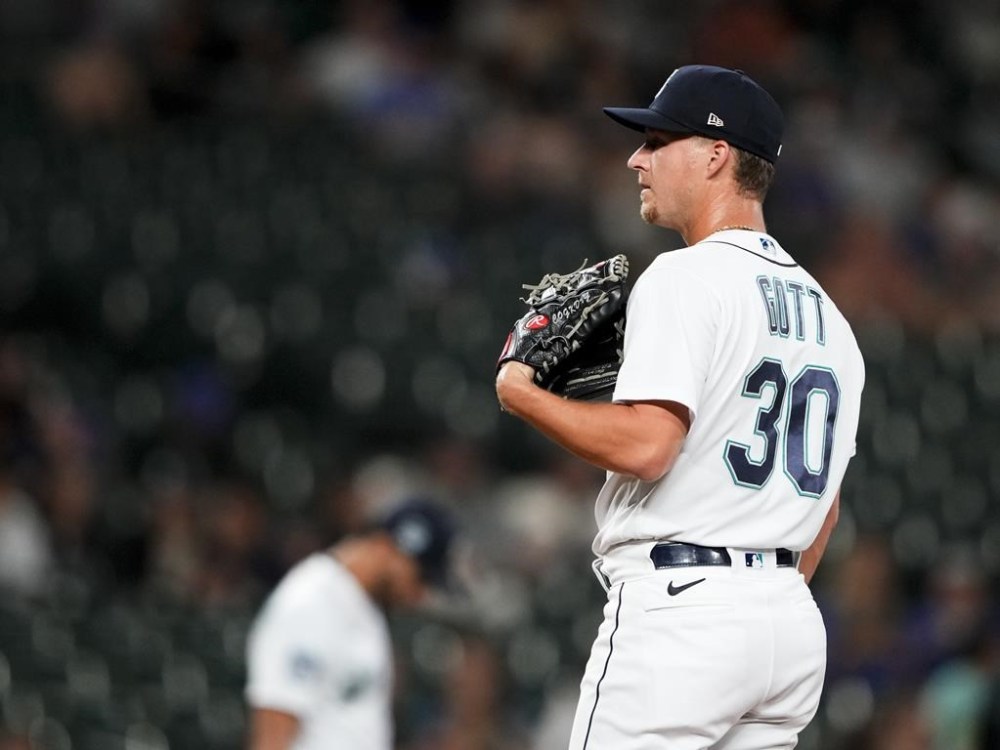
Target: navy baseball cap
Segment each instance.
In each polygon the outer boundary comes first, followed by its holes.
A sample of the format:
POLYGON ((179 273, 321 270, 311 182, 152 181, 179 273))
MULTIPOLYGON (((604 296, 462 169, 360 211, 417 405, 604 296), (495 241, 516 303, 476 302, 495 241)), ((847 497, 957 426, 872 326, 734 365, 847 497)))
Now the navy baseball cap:
POLYGON ((451 515, 445 508, 424 498, 414 498, 401 503, 391 511, 379 522, 378 527, 389 534, 397 548, 417 562, 423 579, 430 584, 443 587, 448 581, 449 553, 455 532, 455 525, 451 515))
POLYGON ((724 141, 774 163, 780 155, 784 121, 780 107, 772 97, 743 71, 714 66, 690 65, 677 68, 668 78, 647 108, 604 107, 603 111, 614 120, 634 130, 643 131, 648 128, 677 133, 695 134, 724 141))

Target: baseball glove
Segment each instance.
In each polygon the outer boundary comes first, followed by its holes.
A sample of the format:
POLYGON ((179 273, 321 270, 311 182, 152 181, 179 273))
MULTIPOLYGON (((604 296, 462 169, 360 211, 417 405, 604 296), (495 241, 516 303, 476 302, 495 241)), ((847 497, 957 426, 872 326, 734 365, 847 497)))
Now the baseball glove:
POLYGON ((515 360, 528 364, 535 369, 535 380, 537 384, 555 393, 571 398, 590 399, 602 396, 613 390, 622 358, 627 292, 628 260, 620 254, 591 266, 584 266, 569 274, 546 274, 537 285, 523 285, 530 294, 521 300, 529 307, 528 313, 516 322, 508 336, 497 364, 498 370, 506 361, 515 360))

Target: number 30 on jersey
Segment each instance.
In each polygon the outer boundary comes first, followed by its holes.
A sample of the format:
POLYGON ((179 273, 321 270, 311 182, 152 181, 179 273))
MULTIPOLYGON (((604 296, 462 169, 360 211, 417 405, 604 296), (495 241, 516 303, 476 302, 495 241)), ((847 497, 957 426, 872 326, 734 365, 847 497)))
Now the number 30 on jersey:
POLYGON ((731 440, 726 441, 725 460, 733 479, 738 485, 760 489, 769 481, 780 453, 784 473, 800 495, 817 498, 823 495, 828 483, 832 448, 840 397, 840 388, 834 372, 827 368, 809 365, 805 367, 789 381, 781 361, 765 357, 745 378, 741 396, 761 400, 767 390, 773 392, 771 403, 758 409, 754 432, 763 439, 763 456, 753 458, 751 445, 731 440), (778 427, 784 413, 784 423, 778 427))

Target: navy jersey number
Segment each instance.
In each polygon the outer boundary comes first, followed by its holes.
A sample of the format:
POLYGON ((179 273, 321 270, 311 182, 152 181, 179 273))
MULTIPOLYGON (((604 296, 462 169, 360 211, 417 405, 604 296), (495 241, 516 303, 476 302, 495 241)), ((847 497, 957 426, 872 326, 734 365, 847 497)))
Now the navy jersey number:
POLYGON ((764 438, 764 455, 758 460, 751 458, 751 446, 727 440, 726 460, 736 482, 741 485, 760 488, 768 481, 774 468, 778 439, 777 423, 780 417, 787 387, 787 380, 780 361, 765 358, 745 379, 742 396, 761 400, 766 389, 773 393, 770 405, 760 407, 754 431, 764 438))
POLYGON ((834 373, 826 368, 807 366, 789 383, 781 363, 772 359, 764 359, 747 375, 742 392, 743 397, 761 399, 768 390, 772 395, 770 402, 762 406, 757 413, 755 432, 763 438, 763 455, 756 459, 751 456, 752 446, 732 440, 726 442, 725 460, 735 482, 740 485, 759 489, 765 485, 772 475, 782 436, 777 427, 783 411, 787 414, 783 427, 784 447, 782 454, 784 472, 800 495, 819 498, 825 492, 828 482, 833 439, 840 399, 840 387, 834 373), (822 420, 823 430, 812 430, 813 437, 820 431, 822 444, 816 451, 809 443, 810 433, 808 428, 817 417, 822 420), (821 414, 813 413, 820 408, 821 414))

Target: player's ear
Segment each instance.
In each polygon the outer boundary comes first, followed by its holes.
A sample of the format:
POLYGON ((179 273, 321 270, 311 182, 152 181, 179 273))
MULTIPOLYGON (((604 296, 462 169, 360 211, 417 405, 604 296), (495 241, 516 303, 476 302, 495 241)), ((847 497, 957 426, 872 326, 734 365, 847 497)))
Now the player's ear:
POLYGON ((706 177, 712 178, 719 174, 733 158, 732 150, 728 142, 721 140, 715 140, 709 142, 707 151, 708 157, 706 164, 706 177))

